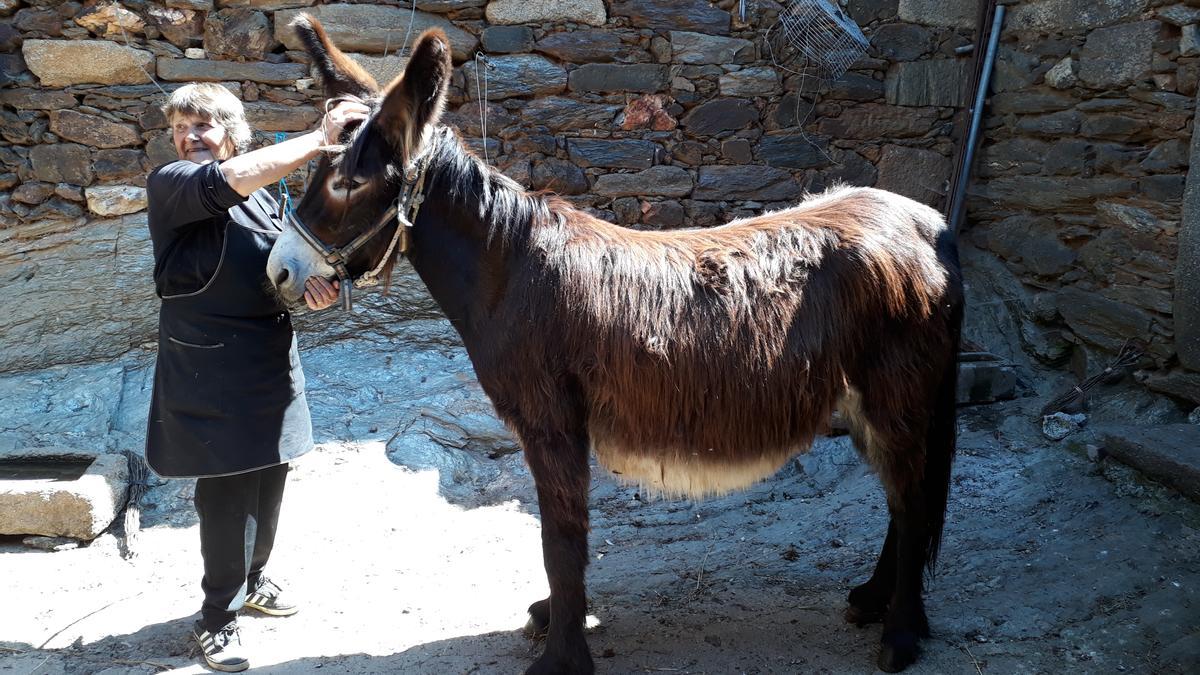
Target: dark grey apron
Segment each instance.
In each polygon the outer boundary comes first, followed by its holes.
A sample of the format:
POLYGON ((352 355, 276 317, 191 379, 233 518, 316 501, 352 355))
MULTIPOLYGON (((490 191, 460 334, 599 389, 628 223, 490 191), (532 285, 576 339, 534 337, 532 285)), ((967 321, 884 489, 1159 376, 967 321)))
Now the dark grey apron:
POLYGON ((234 474, 286 462, 310 450, 313 442, 303 376, 289 314, 267 289, 266 260, 279 231, 258 229, 242 208, 266 205, 253 197, 247 204, 231 209, 225 228, 222 257, 214 275, 202 289, 193 293, 163 297, 160 314, 158 357, 148 426, 146 454, 150 468, 163 477, 206 477, 234 474))

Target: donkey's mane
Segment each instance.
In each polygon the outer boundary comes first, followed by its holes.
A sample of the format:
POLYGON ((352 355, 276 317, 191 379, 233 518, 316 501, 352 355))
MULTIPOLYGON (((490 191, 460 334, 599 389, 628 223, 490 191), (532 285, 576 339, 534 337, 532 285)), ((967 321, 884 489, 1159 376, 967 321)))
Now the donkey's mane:
POLYGON ((553 219, 564 219, 573 208, 564 201, 546 193, 526 191, 521 185, 485 162, 464 146, 457 133, 451 127, 439 127, 431 131, 426 141, 429 145, 429 174, 426 179, 428 185, 437 185, 450 200, 477 203, 479 220, 489 225, 488 242, 506 248, 520 248, 526 242, 530 230, 553 219))

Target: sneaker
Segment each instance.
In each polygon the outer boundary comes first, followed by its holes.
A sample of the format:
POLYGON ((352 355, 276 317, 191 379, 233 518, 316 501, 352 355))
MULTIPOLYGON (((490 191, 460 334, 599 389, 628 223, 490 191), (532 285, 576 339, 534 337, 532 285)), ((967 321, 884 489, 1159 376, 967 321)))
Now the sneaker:
POLYGON ((204 656, 205 661, 211 669, 224 672, 240 672, 249 668, 249 661, 245 654, 241 643, 239 631, 236 621, 232 621, 215 631, 208 631, 203 628, 200 622, 196 622, 193 629, 193 635, 199 644, 204 656))
POLYGON ((243 606, 273 616, 290 616, 298 612, 298 606, 281 599, 282 589, 275 583, 264 577, 260 581, 256 589, 247 596, 243 606))

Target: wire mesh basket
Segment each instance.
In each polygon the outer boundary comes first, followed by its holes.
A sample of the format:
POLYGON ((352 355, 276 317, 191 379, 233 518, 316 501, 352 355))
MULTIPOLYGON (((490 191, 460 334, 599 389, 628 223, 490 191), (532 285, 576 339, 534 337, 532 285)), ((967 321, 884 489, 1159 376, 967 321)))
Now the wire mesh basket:
POLYGON ((869 42, 857 24, 838 7, 827 0, 792 0, 781 13, 776 27, 781 50, 776 56, 777 65, 803 58, 807 69, 820 78, 829 81, 838 79, 869 50, 869 42))

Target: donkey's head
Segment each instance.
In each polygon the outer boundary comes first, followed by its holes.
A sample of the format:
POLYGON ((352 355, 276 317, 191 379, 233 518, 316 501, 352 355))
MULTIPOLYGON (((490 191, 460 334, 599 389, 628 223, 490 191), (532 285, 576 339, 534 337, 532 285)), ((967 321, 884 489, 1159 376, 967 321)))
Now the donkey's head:
POLYGON ((391 247, 400 221, 392 209, 406 189, 405 180, 416 176, 414 159, 420 156, 440 117, 451 72, 450 49, 445 33, 436 29, 426 31, 417 39, 404 72, 381 91, 373 78, 332 43, 318 21, 302 13, 293 23, 323 80, 326 95, 332 102, 347 98, 361 100, 373 110, 368 120, 343 132, 344 150, 324 153, 311 175, 306 194, 295 209, 293 221, 274 246, 268 262, 267 274, 285 300, 294 301, 301 299, 308 276, 340 277, 346 295, 349 291, 349 280, 392 265, 400 247, 391 247))

